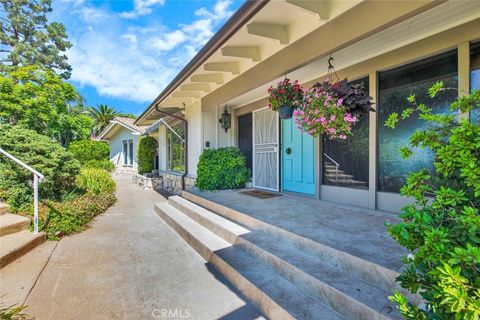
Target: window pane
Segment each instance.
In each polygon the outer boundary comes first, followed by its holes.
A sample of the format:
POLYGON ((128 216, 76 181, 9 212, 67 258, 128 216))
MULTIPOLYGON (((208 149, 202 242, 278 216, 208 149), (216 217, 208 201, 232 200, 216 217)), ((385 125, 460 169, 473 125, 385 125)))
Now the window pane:
MULTIPOLYGON (((480 43, 476 43, 471 45, 470 55, 470 64, 471 68, 470 79, 470 87, 473 91, 473 89, 480 90, 480 43)), ((473 109, 470 114, 471 121, 480 122, 480 109, 473 109)))
POLYGON ((130 140, 129 143, 129 165, 133 165, 133 140, 130 140))
MULTIPOLYGON (((352 135, 345 140, 333 140, 323 137, 323 185, 334 185, 353 188, 368 189, 369 167, 369 115, 367 113, 360 116, 358 121, 352 129, 352 135)), ((352 84, 362 82, 366 90, 368 91, 369 86, 368 77, 352 82, 352 84)))
POLYGON ((123 164, 126 165, 128 164, 128 148, 127 141, 123 141, 123 164))
POLYGON ((177 124, 170 127, 175 131, 173 131, 169 128, 167 128, 167 169, 169 170, 182 172, 185 168, 184 154, 185 150, 184 151, 185 129, 184 131, 185 123, 181 122, 177 124))
POLYGON ((441 94, 433 100, 428 98, 427 91, 432 84, 438 81, 442 81, 446 87, 457 88, 457 50, 443 54, 388 71, 379 73, 378 125, 378 191, 398 192, 406 180, 407 175, 411 172, 424 168, 429 169, 433 168, 433 156, 430 151, 422 149, 415 149, 412 157, 408 159, 402 159, 399 150, 403 146, 407 145, 409 138, 417 129, 421 129, 425 125, 423 121, 418 119, 414 113, 408 120, 401 121, 395 130, 384 126, 385 121, 392 112, 400 113, 408 106, 407 97, 414 93, 419 103, 425 103, 437 113, 443 113, 448 111, 449 103, 455 100, 458 92, 451 90, 441 94))

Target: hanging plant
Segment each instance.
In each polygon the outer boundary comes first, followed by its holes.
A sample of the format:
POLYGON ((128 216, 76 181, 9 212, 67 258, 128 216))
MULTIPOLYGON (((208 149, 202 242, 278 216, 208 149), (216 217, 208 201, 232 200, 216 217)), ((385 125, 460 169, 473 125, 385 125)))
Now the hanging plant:
POLYGON ((317 83, 311 88, 304 92, 304 98, 298 109, 294 110, 293 115, 296 117, 295 122, 300 129, 315 137, 321 135, 325 135, 331 139, 346 139, 351 133, 352 128, 358 120, 358 117, 363 113, 373 110, 371 106, 371 98, 366 91, 362 84, 349 84, 347 78, 340 81, 331 63, 334 58, 329 58, 329 67, 327 75, 322 83, 317 83), (333 83, 332 78, 334 74, 337 80, 333 83))
POLYGON ((300 104, 303 98, 303 90, 297 80, 293 83, 287 78, 278 83, 276 88, 271 87, 268 89, 269 97, 269 106, 273 111, 278 111, 281 119, 288 119, 292 117, 293 112, 300 104))

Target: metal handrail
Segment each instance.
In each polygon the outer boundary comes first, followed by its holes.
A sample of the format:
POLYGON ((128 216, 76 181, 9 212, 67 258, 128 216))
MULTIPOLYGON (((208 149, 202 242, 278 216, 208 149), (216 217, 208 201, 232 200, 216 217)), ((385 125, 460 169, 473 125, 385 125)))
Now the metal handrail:
POLYGON ((23 162, 7 152, 1 148, 0 147, 0 152, 8 158, 12 160, 23 167, 29 171, 33 173, 33 177, 34 201, 34 234, 38 234, 38 182, 43 180, 45 178, 44 175, 29 166, 23 162))
POLYGON ((337 162, 335 160, 325 153, 322 154, 335 164, 335 183, 338 183, 338 170, 340 166, 341 165, 337 162))

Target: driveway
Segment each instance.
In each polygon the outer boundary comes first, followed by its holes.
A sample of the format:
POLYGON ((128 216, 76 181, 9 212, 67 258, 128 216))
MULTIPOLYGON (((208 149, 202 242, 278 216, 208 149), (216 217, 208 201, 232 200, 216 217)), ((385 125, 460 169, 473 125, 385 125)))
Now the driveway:
POLYGON ((167 200, 155 192, 143 190, 131 183, 129 177, 116 177, 118 186, 117 191, 118 202, 106 212, 96 218, 89 229, 79 234, 61 239, 26 302, 26 313, 38 319, 206 319, 254 319, 261 317, 256 309, 251 305, 217 273, 211 269, 201 257, 159 218, 154 214, 153 203, 167 200))

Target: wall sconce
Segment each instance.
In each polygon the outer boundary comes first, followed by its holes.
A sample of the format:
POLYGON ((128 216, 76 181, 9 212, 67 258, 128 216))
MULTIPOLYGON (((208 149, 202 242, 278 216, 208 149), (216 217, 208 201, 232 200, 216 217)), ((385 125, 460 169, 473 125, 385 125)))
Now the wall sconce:
POLYGON ((229 114, 227 110, 227 106, 225 104, 225 107, 224 112, 223 112, 219 121, 219 124, 220 122, 222 128, 226 130, 224 131, 227 132, 231 127, 231 114, 229 114))

